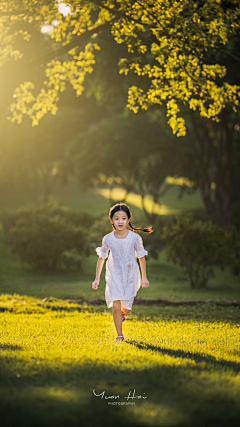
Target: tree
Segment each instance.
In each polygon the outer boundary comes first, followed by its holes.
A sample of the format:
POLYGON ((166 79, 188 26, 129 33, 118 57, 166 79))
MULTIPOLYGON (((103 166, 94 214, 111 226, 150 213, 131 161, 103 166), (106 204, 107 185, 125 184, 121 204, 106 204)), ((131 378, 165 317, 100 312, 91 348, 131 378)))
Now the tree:
POLYGON ((11 109, 13 120, 20 122, 24 114, 28 114, 34 124, 49 111, 55 114, 60 92, 65 90, 67 80, 71 83, 78 97, 82 93, 85 74, 91 72, 94 61, 94 50, 99 47, 94 41, 100 31, 111 31, 116 43, 124 43, 128 46, 129 58, 120 58, 120 72, 127 74, 131 70, 141 76, 148 76, 148 87, 134 86, 130 87, 128 105, 136 112, 139 107, 146 109, 151 105, 166 103, 170 126, 177 135, 185 135, 185 120, 179 115, 181 103, 185 103, 192 110, 198 110, 201 116, 216 119, 221 111, 228 105, 236 111, 239 103, 239 84, 227 82, 227 64, 219 64, 215 54, 219 52, 239 62, 240 58, 234 54, 234 41, 239 35, 239 20, 240 10, 237 0, 213 2, 209 0, 203 2, 192 0, 187 2, 168 0, 111 0, 107 1, 95 0, 90 2, 83 0, 73 0, 68 3, 72 12, 65 17, 58 12, 58 3, 46 0, 14 0, 9 3, 4 1, 0 7, 1 30, 3 41, 9 47, 1 59, 2 64, 6 63, 13 54, 18 60, 21 53, 13 49, 17 36, 21 35, 27 40, 31 34, 21 28, 21 24, 33 24, 39 27, 45 23, 56 23, 50 36, 58 43, 56 48, 25 63, 19 59, 20 70, 41 65, 45 67, 46 80, 38 93, 34 95, 34 84, 29 81, 22 82, 15 93, 16 97, 11 109), (56 58, 65 57, 63 63, 56 58))
MULTIPOLYGON (((237 164, 236 159, 240 157, 236 141, 238 134, 233 128, 239 125, 236 111, 239 105, 240 75, 235 69, 240 60, 237 55, 239 48, 239 2, 235 0, 214 2, 210 0, 203 1, 159 0, 95 0, 91 1, 73 0, 67 3, 71 12, 65 16, 58 11, 58 2, 47 0, 12 0, 11 2, 3 1, 0 6, 0 33, 3 47, 0 62, 2 69, 1 81, 8 90, 8 96, 2 96, 5 108, 10 102, 10 98, 14 95, 14 101, 10 106, 11 120, 20 122, 26 114, 35 126, 47 112, 56 113, 60 95, 70 83, 78 97, 82 94, 84 87, 84 80, 93 70, 99 49, 104 46, 102 34, 111 35, 116 43, 127 48, 119 56, 119 64, 121 75, 127 75, 129 84, 128 107, 136 112, 141 108, 145 110, 152 106, 165 105, 169 124, 176 136, 185 135, 187 129, 193 140, 194 163, 197 167, 196 171, 190 166, 186 172, 194 176, 199 187, 207 210, 214 221, 225 225, 231 222, 230 208, 239 200, 237 164), (36 37, 41 54, 25 54, 24 46, 36 37), (45 23, 52 24, 51 38, 41 34, 40 29, 45 23), (17 61, 18 67, 12 67, 12 58, 17 61), (215 184, 215 191, 210 187, 215 184)), ((155 195, 160 190, 155 188, 155 195)))
POLYGON ((190 112, 189 137, 192 137, 192 146, 195 156, 196 169, 195 174, 198 187, 200 191, 203 202, 210 218, 216 223, 224 227, 230 227, 232 220, 232 214, 235 205, 239 203, 240 197, 240 189, 239 184, 240 180, 239 169, 240 154, 239 143, 239 115, 235 114, 228 108, 220 112, 220 123, 205 119, 198 115, 190 112))

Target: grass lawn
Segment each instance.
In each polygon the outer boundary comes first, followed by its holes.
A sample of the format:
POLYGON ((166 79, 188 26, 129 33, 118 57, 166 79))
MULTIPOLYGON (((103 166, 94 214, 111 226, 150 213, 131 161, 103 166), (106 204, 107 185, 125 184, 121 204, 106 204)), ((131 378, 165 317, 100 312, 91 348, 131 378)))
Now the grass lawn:
MULTIPOLYGON (((84 297, 89 300, 98 297, 104 298, 105 284, 103 269, 99 290, 93 291, 90 284, 94 281, 97 255, 93 252, 85 262, 83 272, 67 272, 47 273, 35 271, 25 264, 21 264, 18 257, 4 246, 2 231, 0 230, 0 402, 1 427, 81 427, 116 426, 123 427, 146 426, 179 427, 234 427, 240 425, 240 372, 239 307, 201 304, 190 306, 134 306, 123 325, 125 342, 115 342, 116 333, 110 309, 104 304, 96 306, 87 303, 77 304, 75 298, 84 297)), ((139 297, 179 300, 240 300, 239 277, 232 276, 229 271, 217 271, 205 290, 192 290, 180 267, 166 262, 163 252, 157 261, 147 257, 147 268, 150 288, 138 290, 139 297)), ((110 206, 105 193, 81 192, 76 183, 70 189, 66 187, 55 189, 54 198, 69 206, 92 213, 99 212, 106 216, 110 206)), ((176 186, 165 197, 163 201, 165 212, 184 209, 201 208, 201 202, 198 194, 178 200, 176 186)), ((29 194, 7 194, 1 205, 13 210, 34 200, 29 194)), ((137 221, 147 222, 134 195, 128 203, 137 221)))
POLYGON ((8 426, 77 426, 156 426, 213 427, 240 426, 240 371, 239 308, 227 308, 212 306, 211 310, 203 304, 193 307, 135 306, 122 326, 126 342, 115 342, 116 334, 111 314, 104 305, 97 307, 85 304, 80 305, 51 298, 47 303, 33 297, 5 294, 0 297, 0 320, 1 324, 0 351, 0 400, 1 426, 8 426))

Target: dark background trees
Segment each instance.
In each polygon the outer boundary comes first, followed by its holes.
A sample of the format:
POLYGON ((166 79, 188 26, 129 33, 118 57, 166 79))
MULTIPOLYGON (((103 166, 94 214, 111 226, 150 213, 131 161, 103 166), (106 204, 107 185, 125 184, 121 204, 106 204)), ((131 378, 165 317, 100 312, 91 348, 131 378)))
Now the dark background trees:
MULTIPOLYGON (((13 181, 31 182, 33 189, 40 186, 43 198, 47 200, 55 181, 60 178, 63 183, 73 173, 77 174, 83 183, 97 182, 101 174, 117 178, 126 191, 137 191, 143 198, 149 193, 157 203, 168 188, 164 179, 169 175, 187 177, 192 183, 192 187, 182 187, 180 192, 199 190, 209 217, 218 224, 228 228, 232 222, 232 212, 238 210, 239 200, 239 85, 239 11, 237 2, 189 2, 185 5, 180 2, 125 1, 121 2, 84 1, 76 0, 69 2, 71 13, 64 15, 59 12, 57 2, 22 0, 0 3, 0 29, 2 43, 0 77, 1 95, 0 106, 1 124, 2 192, 13 181), (134 112, 140 108, 150 110, 138 116, 126 112, 126 103, 134 112), (51 36, 40 31, 46 23, 53 24, 51 36), (20 124, 6 123, 6 116, 20 124), (48 116, 50 111, 55 117, 48 116)), ((149 219, 154 221, 154 216, 145 211, 149 219)))

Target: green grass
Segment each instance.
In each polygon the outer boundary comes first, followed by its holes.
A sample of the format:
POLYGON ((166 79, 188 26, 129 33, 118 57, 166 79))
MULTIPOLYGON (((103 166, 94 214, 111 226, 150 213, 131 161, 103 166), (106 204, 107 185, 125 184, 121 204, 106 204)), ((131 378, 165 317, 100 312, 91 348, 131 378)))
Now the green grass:
POLYGON ((97 307, 85 304, 80 305, 52 298, 46 302, 26 296, 5 294, 0 297, 1 314, 0 345, 0 374, 1 380, 0 391, 1 425, 6 426, 99 426, 185 426, 234 427, 239 425, 240 419, 239 402, 240 384, 239 309, 212 306, 211 310, 202 304, 192 307, 154 307, 134 306, 123 325, 126 342, 115 343, 116 334, 111 314, 104 305, 97 307), (135 396, 143 396, 147 398, 126 400, 126 396, 132 396, 135 388, 135 396), (93 389, 97 395, 105 391, 104 398, 94 396, 93 389), (105 396, 120 396, 115 399, 105 399, 105 396), (119 402, 119 405, 109 405, 109 402, 119 402), (130 402, 135 405, 125 405, 130 402))
MULTIPOLYGON (((105 282, 103 269, 99 290, 93 292, 91 284, 95 276, 97 256, 94 252, 85 260, 83 272, 68 272, 46 273, 33 270, 23 263, 4 245, 2 232, 0 232, 0 350, 0 402, 1 426, 48 427, 111 426, 213 427, 238 426, 240 421, 239 402, 240 385, 239 318, 239 308, 213 305, 174 306, 134 306, 123 325, 125 342, 115 342, 116 333, 111 312, 106 305, 77 304, 74 298, 104 298, 105 282), (140 395, 147 398, 126 400, 127 395, 133 396, 134 389, 136 397, 140 395), (103 398, 94 396, 93 389, 97 395, 105 391, 103 398), (117 399, 105 399, 104 397, 120 395, 117 399), (72 294, 72 299, 61 299, 72 294), (41 301, 45 297, 49 297, 46 302, 41 301)), ((163 252, 158 261, 147 257, 147 268, 150 288, 139 290, 138 296, 149 298, 157 297, 175 300, 196 300, 203 299, 226 300, 240 300, 239 278, 232 276, 228 270, 223 272, 216 270, 215 278, 210 280, 208 288, 201 290, 192 290, 180 267, 166 262, 163 252)), ((54 198, 69 206, 92 213, 97 212, 106 216, 110 205, 107 199, 90 191, 83 194, 74 183, 76 187, 56 189, 54 198)), ((178 201, 174 187, 162 203, 174 209, 189 209, 199 207, 199 195, 178 201)), ((28 193, 15 195, 9 194, 2 205, 14 210, 32 201, 28 193)), ((129 203, 136 219, 147 222, 141 209, 129 203)))

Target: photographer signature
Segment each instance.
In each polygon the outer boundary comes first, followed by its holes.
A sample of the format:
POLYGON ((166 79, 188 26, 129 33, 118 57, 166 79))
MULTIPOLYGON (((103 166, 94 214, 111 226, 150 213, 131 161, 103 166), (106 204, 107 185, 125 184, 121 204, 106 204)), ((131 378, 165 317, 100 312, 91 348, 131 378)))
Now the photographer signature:
MULTIPOLYGON (((121 397, 118 395, 113 395, 107 396, 104 390, 102 393, 98 394, 95 393, 95 389, 93 389, 93 394, 98 397, 102 396, 101 397, 101 399, 105 398, 106 399, 117 399, 121 397)), ((148 396, 144 396, 138 395, 140 396, 135 396, 135 388, 133 391, 133 395, 131 396, 132 391, 130 389, 128 396, 126 397, 127 396, 123 397, 128 400, 131 399, 146 399, 147 397, 148 396)), ((146 394, 144 393, 143 393, 144 395, 146 394)))

